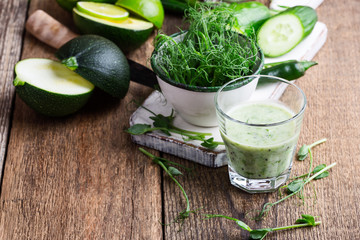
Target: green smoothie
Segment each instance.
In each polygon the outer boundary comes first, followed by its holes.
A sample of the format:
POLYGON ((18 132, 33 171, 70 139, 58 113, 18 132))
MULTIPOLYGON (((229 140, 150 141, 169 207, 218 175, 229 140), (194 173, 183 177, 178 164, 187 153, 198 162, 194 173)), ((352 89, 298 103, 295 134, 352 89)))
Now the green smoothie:
POLYGON ((239 105, 229 111, 227 114, 234 119, 242 122, 226 121, 224 130, 221 134, 227 150, 229 161, 229 166, 240 175, 249 179, 264 179, 279 176, 290 168, 300 130, 297 126, 296 119, 272 126, 268 124, 283 122, 293 117, 294 113, 286 107, 275 102, 254 102, 240 105, 239 105), (246 124, 267 124, 267 126, 255 126, 246 124))

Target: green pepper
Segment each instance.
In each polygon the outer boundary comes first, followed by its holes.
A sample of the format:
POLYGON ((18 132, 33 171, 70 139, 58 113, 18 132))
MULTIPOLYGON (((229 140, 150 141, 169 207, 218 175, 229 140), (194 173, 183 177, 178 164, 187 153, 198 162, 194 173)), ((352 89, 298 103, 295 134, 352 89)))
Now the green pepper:
MULTIPOLYGON (((306 70, 315 65, 317 65, 317 62, 311 61, 306 61, 288 60, 290 61, 285 61, 281 62, 265 64, 264 69, 259 73, 262 75, 266 75, 279 77, 288 80, 294 80, 301 77, 305 74, 306 70)), ((267 78, 260 78, 258 82, 263 83, 267 82, 267 78)))

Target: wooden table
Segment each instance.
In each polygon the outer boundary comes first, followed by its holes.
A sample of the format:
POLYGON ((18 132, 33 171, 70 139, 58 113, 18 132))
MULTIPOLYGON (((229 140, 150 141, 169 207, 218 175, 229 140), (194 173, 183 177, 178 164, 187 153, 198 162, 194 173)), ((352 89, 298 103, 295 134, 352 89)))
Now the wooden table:
MULTIPOLYGON (((0 5, 0 163, 4 162, 0 201, 0 239, 8 240, 23 239, 247 239, 248 233, 238 228, 235 223, 222 219, 203 220, 202 215, 191 215, 178 232, 179 225, 163 226, 159 222, 170 223, 185 206, 185 202, 179 190, 162 170, 141 153, 124 130, 129 125, 128 119, 136 107, 131 104, 132 100, 142 101, 151 93, 150 89, 132 82, 127 97, 119 102, 98 91, 85 108, 75 115, 63 118, 48 118, 35 113, 16 96, 12 85, 14 64, 19 60, 34 57, 54 58, 55 50, 38 41, 24 30, 24 24, 28 15, 37 9, 42 9, 75 31, 71 15, 60 8, 55 1, 27 0, 1 0, 0 5)), ((149 150, 153 153, 194 168, 196 172, 177 178, 188 193, 192 209, 200 208, 199 213, 223 214, 245 220, 252 228, 273 227, 291 224, 303 213, 319 216, 323 223, 319 227, 278 232, 268 235, 266 239, 360 239, 360 173, 360 132, 359 128, 360 110, 360 77, 358 70, 360 51, 360 0, 341 1, 327 0, 318 9, 319 20, 325 23, 329 30, 327 42, 315 58, 319 65, 309 70, 307 75, 296 82, 307 94, 308 105, 299 144, 309 144, 323 137, 328 138, 328 142, 314 149, 314 164, 338 162, 329 177, 310 184, 305 191, 305 205, 296 197, 276 206, 265 220, 256 222, 245 217, 247 213, 261 208, 263 204, 278 198, 277 193, 251 195, 230 186, 226 167, 215 169, 205 167, 165 154, 149 150)), ((152 52, 152 37, 139 49, 129 54, 128 57, 142 64, 148 64, 147 60, 152 52)), ((167 34, 176 32, 181 18, 168 15, 163 30, 167 34)), ((292 173, 299 175, 307 171, 309 163, 295 161, 292 173)))

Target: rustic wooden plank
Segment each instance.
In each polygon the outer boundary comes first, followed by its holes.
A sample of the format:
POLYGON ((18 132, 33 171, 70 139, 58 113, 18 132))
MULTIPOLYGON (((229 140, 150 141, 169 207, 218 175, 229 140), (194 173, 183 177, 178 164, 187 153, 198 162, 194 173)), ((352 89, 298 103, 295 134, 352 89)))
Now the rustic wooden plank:
MULTIPOLYGON (((336 161, 338 165, 332 170, 329 178, 320 180, 306 187, 306 204, 302 206, 302 201, 296 198, 291 199, 275 207, 264 221, 256 222, 246 217, 246 213, 259 209, 266 202, 278 199, 277 193, 251 195, 243 192, 230 185, 226 168, 212 169, 191 163, 169 155, 165 157, 189 166, 195 166, 195 173, 186 175, 178 178, 180 182, 188 193, 192 209, 203 207, 200 213, 222 214, 235 217, 245 221, 253 228, 273 227, 293 224, 296 218, 305 213, 319 216, 323 223, 320 227, 285 231, 268 235, 265 239, 357 239, 360 226, 359 207, 360 196, 359 191, 360 178, 358 173, 359 163, 357 157, 360 153, 360 131, 358 127, 358 121, 360 114, 359 96, 360 92, 360 78, 357 73, 360 44, 357 40, 360 36, 360 2, 355 0, 343 2, 332 0, 327 0, 318 9, 319 20, 325 23, 330 28, 327 42, 315 58, 319 65, 308 71, 307 75, 296 82, 305 92, 308 99, 308 108, 306 112, 299 144, 310 143, 324 137, 328 137, 328 142, 314 149, 314 164, 324 163, 329 164, 336 161), (316 201, 314 204, 314 190, 316 190, 316 201), (341 15, 341 19, 335 17, 341 13, 347 13, 341 15)), ((165 239, 247 239, 248 235, 245 231, 239 229, 236 224, 222 219, 202 220, 203 216, 192 215, 184 224, 181 232, 177 232, 178 226, 172 225, 165 228, 165 239)), ((164 175, 164 211, 166 223, 172 222, 177 213, 185 209, 185 202, 179 190, 169 178, 164 175)), ((293 174, 297 175, 307 172, 309 161, 304 162, 294 162, 293 174)))
MULTIPOLYGON (((129 103, 133 100, 140 101, 150 93, 150 89, 132 83, 127 97, 122 100, 116 100, 99 91, 92 98, 85 108, 78 113, 64 118, 50 118, 39 115, 25 105, 20 99, 16 97, 14 114, 4 174, 2 194, 0 200, 0 239, 162 239, 162 227, 158 222, 161 218, 161 175, 159 169, 145 160, 124 130, 128 125, 130 114, 136 109, 129 103)), ((26 34, 22 58, 37 57, 53 58, 55 50, 41 43, 28 34, 26 34)), ((39 8, 44 10, 64 24, 71 24, 71 14, 64 11, 53 1, 31 0, 30 12, 39 8)), ((152 50, 146 45, 130 55, 133 59, 142 62, 149 57, 152 50)))
MULTIPOLYGON (((133 99, 139 100, 148 96, 149 90, 132 83, 127 99, 120 102, 98 93, 88 106, 76 115, 60 119, 50 119, 38 115, 16 98, 14 115, 0 203, 0 239, 161 239, 161 208, 160 171, 145 157, 139 154, 127 135, 121 130, 127 126, 130 113, 136 109, 127 104, 133 99)), ((299 205, 301 201, 293 199, 275 208, 266 220, 258 223, 245 218, 245 214, 252 209, 258 209, 264 202, 276 199, 276 194, 249 195, 240 191, 229 184, 226 168, 212 169, 200 166, 166 155, 170 159, 197 167, 194 174, 179 178, 190 198, 192 209, 203 207, 201 213, 220 213, 243 219, 253 227, 270 227, 289 224, 303 212, 321 216, 324 224, 317 228, 283 232, 270 235, 266 239, 353 239, 358 236, 359 222, 359 175, 356 170, 359 164, 355 156, 359 155, 359 134, 357 120, 359 116, 359 77, 356 73, 359 44, 359 2, 353 0, 345 3, 328 0, 318 10, 320 19, 329 26, 329 38, 325 46, 316 57, 320 65, 313 69, 297 83, 307 92, 309 103, 300 142, 307 143, 328 136, 329 142, 315 149, 315 161, 329 163, 336 161, 340 164, 332 171, 331 177, 317 182, 312 186, 317 190, 317 203, 304 206, 299 205), (340 12, 347 13, 340 21, 334 17, 340 12)), ((191 216, 190 220, 185 222, 181 232, 177 232, 176 224, 165 227, 164 239, 244 239, 248 235, 237 228, 235 224, 221 220, 202 220, 202 216, 191 216)), ((164 219, 167 224, 186 206, 180 192, 169 178, 164 175, 164 219)), ((53 58, 54 50, 41 44, 30 36, 26 36, 23 58, 32 56, 53 58)), ((42 8, 65 23, 72 17, 59 9, 53 2, 32 0, 31 10, 42 8)), ((151 51, 151 41, 141 49, 128 55, 144 64, 151 51)), ((295 162, 294 175, 307 171, 307 163, 295 162)), ((171 25, 167 33, 176 32, 176 25, 171 25)), ((313 191, 310 186, 306 192, 310 197, 313 191)))
POLYGON ((12 106, 14 95, 14 89, 12 85, 14 67, 15 63, 19 60, 22 43, 23 28, 26 16, 27 1, 9 1, 5 0, 0 2, 0 80, 0 180, 1 180, 8 141, 9 130, 12 106))

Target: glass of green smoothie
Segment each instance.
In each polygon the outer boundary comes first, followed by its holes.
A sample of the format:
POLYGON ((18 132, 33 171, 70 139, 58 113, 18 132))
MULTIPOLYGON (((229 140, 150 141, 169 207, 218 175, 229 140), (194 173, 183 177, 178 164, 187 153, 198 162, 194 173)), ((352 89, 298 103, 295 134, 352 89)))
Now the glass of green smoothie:
POLYGON ((290 174, 293 159, 301 127, 306 104, 306 96, 300 88, 291 82, 283 79, 271 76, 254 75, 239 78, 229 82, 220 88, 215 97, 216 111, 219 125, 219 129, 227 151, 229 174, 231 184, 247 192, 253 193, 270 192, 274 191, 287 180, 290 174), (237 81, 248 81, 250 78, 258 82, 257 89, 248 100, 239 102, 233 93, 232 85, 236 85, 237 81))

